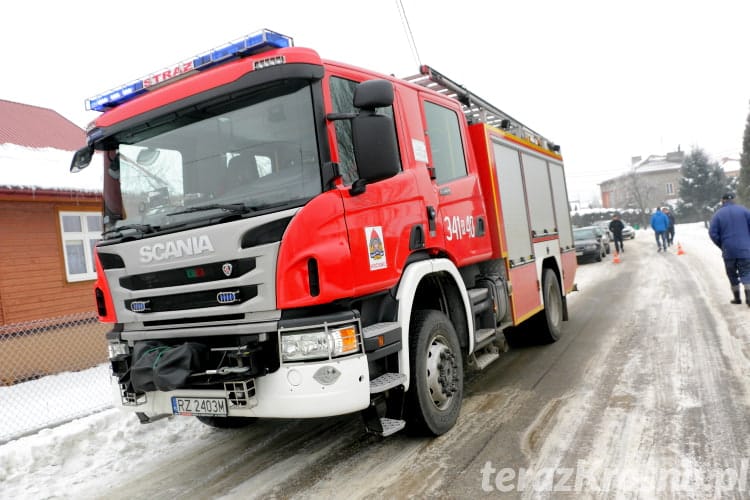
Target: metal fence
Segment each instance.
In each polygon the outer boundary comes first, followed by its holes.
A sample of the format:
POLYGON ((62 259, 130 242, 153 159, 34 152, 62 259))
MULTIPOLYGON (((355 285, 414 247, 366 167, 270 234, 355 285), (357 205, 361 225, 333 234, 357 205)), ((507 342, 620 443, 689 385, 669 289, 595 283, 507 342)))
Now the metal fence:
POLYGON ((109 378, 109 368, 105 333, 110 326, 101 324, 89 312, 72 315, 0 326, 0 444, 33 432, 99 411, 111 406, 113 400, 109 378))

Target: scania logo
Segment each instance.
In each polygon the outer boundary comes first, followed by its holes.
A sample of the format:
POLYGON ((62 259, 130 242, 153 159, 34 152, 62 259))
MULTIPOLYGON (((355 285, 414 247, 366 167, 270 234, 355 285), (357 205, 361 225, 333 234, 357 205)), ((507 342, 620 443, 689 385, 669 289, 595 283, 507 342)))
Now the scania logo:
POLYGON ((239 289, 234 291, 222 291, 217 294, 217 302, 220 304, 230 304, 239 301, 239 289))
POLYGON ((200 235, 184 239, 176 240, 171 240, 142 246, 139 251, 140 255, 140 261, 143 263, 149 263, 153 261, 159 261, 172 258, 180 258, 186 256, 198 255, 207 252, 214 252, 214 248, 208 236, 206 235, 200 235))
POLYGON ((233 266, 231 263, 226 263, 222 265, 222 270, 225 276, 229 277, 232 274, 233 266))

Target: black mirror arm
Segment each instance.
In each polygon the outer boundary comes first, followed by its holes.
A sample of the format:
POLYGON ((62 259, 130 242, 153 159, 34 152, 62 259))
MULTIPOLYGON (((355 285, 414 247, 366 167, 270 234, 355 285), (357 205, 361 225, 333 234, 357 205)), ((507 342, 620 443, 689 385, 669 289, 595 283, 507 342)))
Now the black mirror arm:
POLYGON ((329 113, 325 116, 328 121, 351 120, 357 117, 357 113, 329 113))

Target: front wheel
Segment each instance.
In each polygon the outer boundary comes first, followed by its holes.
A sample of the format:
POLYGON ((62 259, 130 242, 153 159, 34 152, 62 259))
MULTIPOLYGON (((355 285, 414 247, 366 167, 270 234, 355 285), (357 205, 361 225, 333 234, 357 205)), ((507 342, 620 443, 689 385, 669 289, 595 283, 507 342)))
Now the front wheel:
POLYGON ((410 327, 410 356, 411 376, 409 389, 406 395, 408 430, 416 434, 441 435, 453 427, 459 415, 463 393, 463 369, 462 354, 455 329, 445 314, 434 310, 414 311, 410 327))

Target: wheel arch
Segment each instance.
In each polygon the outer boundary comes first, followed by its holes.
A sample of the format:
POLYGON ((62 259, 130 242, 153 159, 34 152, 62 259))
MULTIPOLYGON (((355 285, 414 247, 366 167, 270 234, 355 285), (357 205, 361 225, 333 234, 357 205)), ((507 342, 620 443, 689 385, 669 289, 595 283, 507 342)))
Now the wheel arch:
MULTIPOLYGON (((412 263, 405 269, 396 293, 398 305, 398 321, 402 328, 402 346, 409 346, 410 326, 413 312, 417 309, 432 309, 441 311, 447 315, 456 331, 463 353, 470 352, 473 348, 473 336, 469 334, 474 330, 468 294, 459 271, 449 259, 433 259, 412 263)), ((406 373, 407 379, 404 389, 409 390, 410 366, 408 348, 403 348, 399 354, 400 373, 406 373)))

